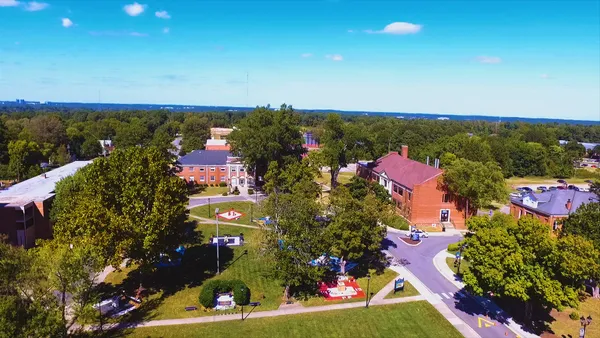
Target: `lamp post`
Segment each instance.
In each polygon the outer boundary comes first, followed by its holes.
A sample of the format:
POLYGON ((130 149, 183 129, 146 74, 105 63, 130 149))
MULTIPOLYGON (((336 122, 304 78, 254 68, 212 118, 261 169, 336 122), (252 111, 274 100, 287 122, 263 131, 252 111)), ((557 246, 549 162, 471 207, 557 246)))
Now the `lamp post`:
MULTIPOLYGON (((242 301, 241 308, 241 318, 243 322, 244 319, 244 306, 242 301)), ((245 290, 245 288, 243 286, 240 289, 242 294, 242 298, 245 290)))
POLYGON ((209 218, 211 217, 210 212, 211 208, 210 203, 210 198, 208 198, 208 218, 209 218))
POLYGON ((365 307, 368 308, 369 302, 369 295, 370 283, 371 275, 369 274, 367 274, 367 279, 368 283, 367 286, 367 291, 365 307))
POLYGON ((581 338, 585 338, 586 330, 587 326, 591 325, 592 319, 591 315, 587 315, 589 316, 586 318, 582 316, 580 318, 580 322, 582 327, 580 329, 580 333, 579 337, 581 338))
MULTIPOLYGON (((216 251, 216 259, 217 275, 221 274, 220 273, 220 268, 219 249, 219 222, 218 224, 219 216, 219 208, 215 208, 216 227, 217 244, 216 251)), ((210 207, 209 210, 210 212, 210 207)))

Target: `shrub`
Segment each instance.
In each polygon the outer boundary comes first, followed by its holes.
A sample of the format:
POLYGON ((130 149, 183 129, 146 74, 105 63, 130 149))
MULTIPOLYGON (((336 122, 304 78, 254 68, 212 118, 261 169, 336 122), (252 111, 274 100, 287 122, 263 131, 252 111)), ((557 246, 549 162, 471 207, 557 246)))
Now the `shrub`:
POLYGON ((222 196, 228 196, 228 192, 224 192, 223 191, 222 196))
POLYGON ((219 185, 219 187, 226 187, 227 185, 227 183, 225 182, 220 182, 219 185))
POLYGON ((573 320, 578 320, 580 317, 578 313, 579 312, 574 311, 569 314, 569 318, 573 320))
POLYGON ((240 280, 209 280, 203 287, 199 295, 199 301, 201 305, 207 308, 210 308, 214 306, 215 297, 218 293, 222 293, 232 291, 234 295, 234 301, 239 305, 248 305, 250 298, 250 290, 244 282, 240 280))
POLYGON ((235 187, 234 191, 233 192, 234 195, 239 195, 240 193, 239 189, 237 188, 239 187, 235 187))
POLYGON ((254 195, 255 191, 254 193, 254 189, 250 188, 248 190, 248 194, 250 195, 254 195))
POLYGON ((460 241, 455 243, 450 243, 447 248, 448 251, 451 252, 455 252, 459 251, 461 246, 463 245, 464 241, 460 241))
POLYGON ((597 170, 578 169, 575 169, 574 178, 587 179, 600 179, 600 170, 596 169, 597 170))

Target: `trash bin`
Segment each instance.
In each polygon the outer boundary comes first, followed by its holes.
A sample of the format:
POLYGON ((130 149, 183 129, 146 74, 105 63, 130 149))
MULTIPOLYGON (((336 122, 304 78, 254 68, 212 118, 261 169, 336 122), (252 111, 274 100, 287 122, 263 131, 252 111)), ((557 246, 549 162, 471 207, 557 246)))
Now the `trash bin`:
POLYGON ((446 230, 446 229, 445 225, 442 225, 442 232, 445 232, 446 230))

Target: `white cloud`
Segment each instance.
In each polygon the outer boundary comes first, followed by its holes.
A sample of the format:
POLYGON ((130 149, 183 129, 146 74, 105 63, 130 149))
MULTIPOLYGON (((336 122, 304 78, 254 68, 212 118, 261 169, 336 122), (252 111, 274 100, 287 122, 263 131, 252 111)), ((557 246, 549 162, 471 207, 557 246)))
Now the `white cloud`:
POLYGON ((500 57, 492 56, 478 56, 476 59, 478 62, 486 64, 497 64, 502 62, 502 60, 500 57))
POLYGON ((552 77, 548 74, 544 73, 542 74, 540 74, 540 78, 545 79, 549 79, 552 77))
POLYGON ((156 17, 163 19, 170 19, 171 17, 167 11, 156 11, 155 14, 156 17))
POLYGON ((73 26, 73 22, 68 18, 62 18, 62 26, 66 28, 68 28, 72 26, 73 26))
POLYGON ((49 5, 48 3, 32 1, 33 2, 29 2, 23 6, 26 11, 40 11, 45 9, 50 6, 49 5))
POLYGON ((131 16, 137 16, 144 12, 147 6, 136 2, 132 3, 134 4, 129 4, 124 6, 123 8, 126 13, 131 16))
POLYGON ((375 34, 387 34, 398 35, 415 34, 421 31, 422 25, 405 22, 394 22, 386 26, 381 30, 376 31, 370 30, 365 31, 366 33, 375 34))
POLYGON ((110 36, 115 37, 126 36, 141 37, 145 37, 150 36, 146 33, 142 33, 134 31, 128 31, 124 30, 118 31, 106 30, 108 31, 89 31, 88 33, 93 36, 110 36))
POLYGON ((165 34, 168 34, 170 32, 170 28, 168 27, 164 27, 166 28, 163 28, 162 32, 165 34))
POLYGON ((331 55, 326 55, 326 58, 331 60, 334 61, 343 61, 343 56, 339 54, 335 54, 331 55))
POLYGON ((0 7, 15 7, 20 5, 19 1, 13 0, 0 0, 0 7))
POLYGON ((311 53, 305 53, 301 54, 301 57, 304 58, 308 58, 313 56, 313 54, 311 53))
POLYGON ((354 30, 350 29, 346 31, 349 33, 354 33, 354 30))
POLYGON ((137 32, 133 31, 135 32, 130 32, 129 34, 130 36, 139 37, 147 37, 148 35, 149 34, 137 32))

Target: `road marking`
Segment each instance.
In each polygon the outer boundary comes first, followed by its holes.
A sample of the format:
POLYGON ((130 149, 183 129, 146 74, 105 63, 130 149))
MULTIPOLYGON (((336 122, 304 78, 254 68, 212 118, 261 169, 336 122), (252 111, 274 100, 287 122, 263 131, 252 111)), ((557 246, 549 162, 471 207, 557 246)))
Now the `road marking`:
POLYGON ((454 298, 454 293, 452 292, 448 292, 449 296, 453 298, 454 298))
POLYGON ((452 298, 445 293, 441 293, 446 299, 449 299, 452 298))
POLYGON ((438 300, 443 300, 443 299, 439 294, 435 293, 434 295, 438 298, 440 299, 438 300))
POLYGON ((484 326, 486 328, 497 325, 493 322, 488 320, 481 317, 478 317, 478 327, 481 328, 482 328, 482 322, 484 326))

